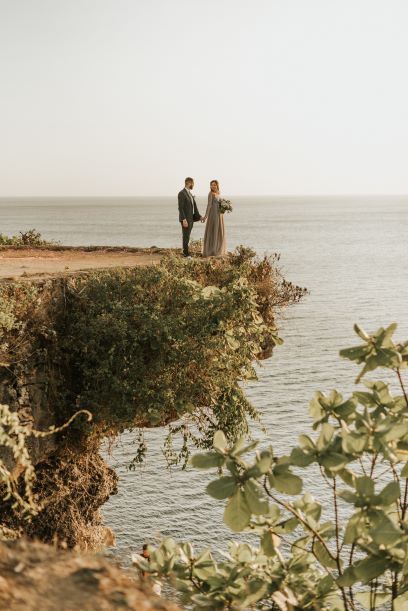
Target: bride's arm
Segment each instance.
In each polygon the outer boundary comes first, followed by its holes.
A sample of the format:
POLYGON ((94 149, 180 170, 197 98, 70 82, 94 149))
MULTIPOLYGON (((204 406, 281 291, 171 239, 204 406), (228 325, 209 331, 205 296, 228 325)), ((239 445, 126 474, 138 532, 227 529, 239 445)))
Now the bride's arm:
POLYGON ((213 199, 213 193, 211 192, 209 192, 208 197, 208 202, 206 212, 205 214, 205 218, 208 218, 209 213, 213 199))

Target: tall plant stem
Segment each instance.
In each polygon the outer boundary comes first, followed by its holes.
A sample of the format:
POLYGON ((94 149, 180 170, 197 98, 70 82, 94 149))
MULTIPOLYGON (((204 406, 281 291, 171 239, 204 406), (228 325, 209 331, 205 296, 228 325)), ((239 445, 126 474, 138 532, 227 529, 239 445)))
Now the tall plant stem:
MULTIPOLYGON (((341 575, 341 565, 338 554, 334 555, 327 545, 323 538, 321 536, 302 516, 299 512, 289 504, 281 500, 273 495, 268 488, 266 482, 266 477, 263 486, 266 493, 274 502, 283 507, 299 520, 300 523, 315 536, 324 547, 331 559, 335 561, 341 575)), ((344 588, 339 586, 343 601, 345 611, 349 611, 350 609, 349 602, 344 588)))
POLYGON ((401 388, 406 402, 407 408, 408 406, 408 396, 404 386, 401 374, 399 369, 396 369, 396 372, 399 382, 401 388))

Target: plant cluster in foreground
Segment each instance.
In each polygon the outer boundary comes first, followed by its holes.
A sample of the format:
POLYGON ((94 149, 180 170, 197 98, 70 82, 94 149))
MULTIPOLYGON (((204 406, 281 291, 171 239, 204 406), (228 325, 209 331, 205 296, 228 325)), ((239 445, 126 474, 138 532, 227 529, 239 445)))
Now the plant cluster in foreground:
POLYGON ((231 542, 223 560, 217 561, 209 550, 196 554, 190 544, 167 539, 151 552, 151 563, 140 565, 155 579, 168 579, 193 609, 244 609, 254 605, 261 609, 354 611, 361 608, 407 610, 408 603, 408 399, 401 372, 408 367, 408 342, 397 344, 392 339, 396 324, 369 335, 356 326, 356 331, 363 343, 340 352, 341 356, 364 366, 356 381, 379 367, 394 371, 400 392, 397 396, 391 393, 389 385, 382 381, 365 382, 365 388, 345 398, 335 390, 328 395, 318 392, 309 405, 316 436, 301 435, 297 444, 288 456, 277 456, 271 447, 261 450, 249 461, 243 458, 255 448, 256 441, 248 445, 244 438, 230 445, 221 430, 214 435, 213 450, 193 456, 191 465, 200 469, 215 469, 217 476, 207 487, 207 493, 217 500, 225 501, 224 522, 234 532, 251 532, 258 538, 258 545, 231 542), (314 467, 331 500, 331 508, 303 489, 302 471, 314 467))

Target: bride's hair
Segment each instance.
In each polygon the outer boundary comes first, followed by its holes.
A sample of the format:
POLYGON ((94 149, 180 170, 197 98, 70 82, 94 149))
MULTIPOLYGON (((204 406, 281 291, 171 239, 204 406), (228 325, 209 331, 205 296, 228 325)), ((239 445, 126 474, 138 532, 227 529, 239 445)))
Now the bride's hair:
POLYGON ((218 180, 214 180, 216 179, 210 181, 210 190, 211 188, 211 184, 214 183, 216 184, 218 193, 219 193, 220 189, 218 180))

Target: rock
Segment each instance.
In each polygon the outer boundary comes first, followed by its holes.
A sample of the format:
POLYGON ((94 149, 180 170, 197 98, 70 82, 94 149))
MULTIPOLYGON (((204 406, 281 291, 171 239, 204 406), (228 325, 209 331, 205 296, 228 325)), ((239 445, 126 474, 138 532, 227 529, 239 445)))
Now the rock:
POLYGON ((181 611, 176 605, 156 597, 145 583, 138 582, 127 573, 100 556, 59 550, 47 545, 20 540, 12 542, 0 542, 0 609, 11 611, 70 611, 74 610, 89 611, 108 611, 127 609, 137 611, 181 611), (17 573, 15 567, 24 566, 17 573))

